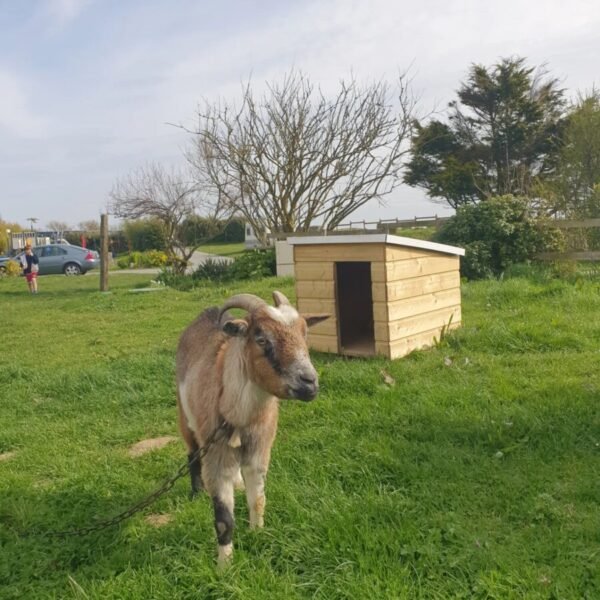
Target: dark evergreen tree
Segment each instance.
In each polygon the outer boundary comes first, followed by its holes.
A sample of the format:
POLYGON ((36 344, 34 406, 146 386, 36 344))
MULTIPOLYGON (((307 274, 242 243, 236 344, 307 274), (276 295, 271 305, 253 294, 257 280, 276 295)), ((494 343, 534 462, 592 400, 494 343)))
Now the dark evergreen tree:
POLYGON ((472 65, 467 79, 457 92, 458 98, 449 104, 446 122, 434 119, 425 125, 417 125, 412 141, 411 155, 404 177, 405 183, 426 189, 429 196, 446 202, 454 208, 493 196, 510 194, 527 195, 532 185, 547 177, 555 171, 560 150, 564 117, 564 92, 555 78, 549 77, 543 68, 537 69, 527 66, 524 58, 506 58, 491 67, 472 65))

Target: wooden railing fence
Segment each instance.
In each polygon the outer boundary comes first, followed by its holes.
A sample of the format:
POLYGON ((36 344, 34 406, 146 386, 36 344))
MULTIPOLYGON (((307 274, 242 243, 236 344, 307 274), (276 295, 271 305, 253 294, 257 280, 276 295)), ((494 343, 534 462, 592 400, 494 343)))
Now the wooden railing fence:
POLYGON ((584 230, 587 234, 580 237, 585 239, 583 244, 586 248, 576 249, 572 248, 563 252, 549 252, 541 253, 536 257, 542 260, 555 261, 565 260, 586 261, 600 261, 600 242, 600 218, 588 218, 590 219, 567 220, 557 219, 551 223, 556 227, 565 231, 567 236, 572 230, 584 230), (586 232, 594 229, 598 230, 597 240, 592 244, 593 248, 589 248, 589 237, 586 232))

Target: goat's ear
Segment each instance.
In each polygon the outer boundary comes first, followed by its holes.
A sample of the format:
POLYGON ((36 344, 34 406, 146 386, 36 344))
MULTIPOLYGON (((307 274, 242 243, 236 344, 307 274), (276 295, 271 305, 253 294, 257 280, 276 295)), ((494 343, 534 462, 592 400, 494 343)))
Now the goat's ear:
POLYGON ((228 335, 234 337, 241 337, 245 335, 248 329, 248 323, 243 319, 233 319, 225 322, 222 327, 223 331, 228 335))
POLYGON ((306 322, 309 328, 329 318, 332 315, 326 314, 304 314, 302 315, 306 322))

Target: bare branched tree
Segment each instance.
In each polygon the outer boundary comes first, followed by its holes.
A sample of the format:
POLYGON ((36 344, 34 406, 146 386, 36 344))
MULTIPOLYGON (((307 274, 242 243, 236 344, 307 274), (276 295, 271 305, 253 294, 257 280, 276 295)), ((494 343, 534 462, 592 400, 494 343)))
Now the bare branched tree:
POLYGON ((400 182, 398 175, 414 121, 415 100, 409 89, 409 81, 406 75, 399 75, 396 95, 387 83, 381 82, 362 87, 354 80, 342 83, 336 95, 330 98, 314 87, 304 74, 292 72, 279 84, 270 85, 266 94, 257 100, 249 84, 244 89, 240 109, 226 103, 206 104, 198 112, 199 123, 188 159, 197 170, 198 176, 220 200, 245 217, 264 241, 268 232, 307 231, 312 224, 330 230, 371 199, 381 198, 392 191, 400 182))
POLYGON ((94 234, 99 234, 100 230, 100 224, 99 220, 95 219, 90 219, 88 220, 81 221, 78 225, 79 230, 87 233, 94 234))
POLYGON ((68 223, 63 221, 57 220, 50 220, 46 225, 46 229, 51 231, 58 232, 62 232, 67 231, 71 229, 68 223))
POLYGON ((189 246, 185 243, 181 234, 184 221, 200 209, 212 212, 211 216, 217 217, 218 207, 214 203, 210 204, 202 194, 197 181, 183 171, 173 169, 169 171, 160 165, 150 164, 133 172, 126 177, 117 181, 111 192, 112 210, 117 217, 128 219, 155 218, 163 224, 166 243, 166 252, 176 272, 184 272, 193 253, 203 240, 199 240, 197 245, 189 246))

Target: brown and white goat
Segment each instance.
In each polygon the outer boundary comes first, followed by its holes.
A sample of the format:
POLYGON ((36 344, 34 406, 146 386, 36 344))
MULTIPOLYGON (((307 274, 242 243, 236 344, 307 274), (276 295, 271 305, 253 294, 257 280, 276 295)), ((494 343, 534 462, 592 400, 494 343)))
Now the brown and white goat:
POLYGON ((283 294, 276 291, 273 295, 275 306, 268 305, 264 300, 249 294, 234 295, 221 308, 213 307, 203 312, 183 333, 178 346, 176 362, 179 422, 191 458, 224 420, 227 425, 228 435, 220 437, 208 450, 201 462, 189 460, 193 496, 203 487, 212 496, 218 544, 218 561, 222 565, 231 558, 234 521, 234 487, 243 482, 246 491, 251 527, 263 527, 265 503, 264 484, 277 427, 279 398, 294 398, 310 402, 316 397, 318 390, 317 374, 310 360, 306 341, 307 327, 326 319, 328 315, 300 315, 283 294), (237 307, 246 311, 244 318, 234 318, 225 311, 237 307))

